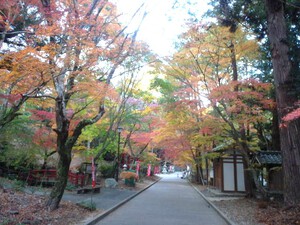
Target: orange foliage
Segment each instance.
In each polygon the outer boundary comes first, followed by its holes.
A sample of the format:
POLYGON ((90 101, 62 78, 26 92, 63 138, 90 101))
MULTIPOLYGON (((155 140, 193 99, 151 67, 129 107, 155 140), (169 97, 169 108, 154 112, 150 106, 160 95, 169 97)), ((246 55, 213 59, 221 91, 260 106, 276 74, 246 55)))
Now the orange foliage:
POLYGON ((228 85, 223 85, 215 89, 211 92, 210 99, 214 105, 219 104, 217 103, 226 104, 226 110, 227 114, 233 115, 234 114, 236 118, 242 122, 248 121, 249 122, 262 121, 264 118, 263 111, 268 110, 272 110, 275 106, 274 100, 269 97, 269 92, 272 84, 262 83, 253 79, 249 79, 247 80, 230 82, 228 85))
POLYGON ((122 173, 121 171, 120 178, 123 179, 130 179, 131 178, 138 179, 138 175, 136 173, 128 171, 123 171, 122 173))
POLYGON ((223 132, 228 129, 229 124, 237 127, 241 124, 254 124, 260 122, 264 122, 268 119, 265 114, 266 111, 271 110, 275 107, 274 100, 270 98, 270 94, 271 84, 262 83, 254 79, 244 79, 241 77, 250 77, 251 74, 247 74, 248 70, 238 69, 240 81, 233 81, 233 73, 231 65, 232 61, 232 45, 234 47, 237 66, 243 65, 245 60, 251 68, 251 63, 255 61, 259 55, 258 46, 255 40, 249 38, 252 34, 246 33, 240 26, 235 33, 229 32, 228 28, 224 27, 219 27, 214 24, 205 25, 201 24, 194 24, 190 26, 188 31, 182 35, 182 44, 178 51, 159 68, 167 77, 168 80, 177 88, 173 95, 176 102, 169 104, 164 117, 165 121, 165 125, 160 128, 160 135, 155 139, 159 144, 165 148, 165 153, 168 157, 186 159, 191 159, 196 153, 201 155, 201 152, 206 152, 212 149, 213 142, 218 140, 223 132), (219 116, 215 115, 218 110, 219 116))

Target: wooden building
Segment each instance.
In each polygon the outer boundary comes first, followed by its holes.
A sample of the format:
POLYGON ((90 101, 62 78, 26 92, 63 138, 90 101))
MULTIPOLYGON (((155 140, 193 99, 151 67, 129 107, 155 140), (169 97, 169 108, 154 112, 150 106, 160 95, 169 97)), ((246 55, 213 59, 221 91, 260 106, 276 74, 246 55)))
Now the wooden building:
POLYGON ((242 155, 237 152, 239 151, 233 150, 225 150, 221 152, 220 156, 213 159, 213 186, 222 191, 223 192, 245 192, 245 186, 244 165, 244 161, 242 155))
POLYGON ((255 165, 257 169, 258 173, 258 177, 263 186, 270 192, 281 192, 283 189, 283 179, 282 166, 281 168, 282 163, 282 159, 281 152, 279 151, 258 151, 252 161, 255 165))

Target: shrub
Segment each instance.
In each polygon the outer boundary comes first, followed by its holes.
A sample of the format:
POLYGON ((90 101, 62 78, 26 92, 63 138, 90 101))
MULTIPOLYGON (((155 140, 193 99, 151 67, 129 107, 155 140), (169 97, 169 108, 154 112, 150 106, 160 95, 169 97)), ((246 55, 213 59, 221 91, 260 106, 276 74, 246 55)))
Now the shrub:
POLYGON ((114 177, 115 168, 114 168, 113 164, 103 163, 100 166, 100 171, 103 177, 105 178, 109 178, 114 177))

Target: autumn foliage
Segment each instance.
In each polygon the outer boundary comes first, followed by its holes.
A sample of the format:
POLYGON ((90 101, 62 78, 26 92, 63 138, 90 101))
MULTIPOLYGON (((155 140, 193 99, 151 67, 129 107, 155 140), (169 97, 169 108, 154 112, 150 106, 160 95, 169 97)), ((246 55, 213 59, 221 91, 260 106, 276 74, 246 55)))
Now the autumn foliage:
POLYGON ((31 119, 37 121, 39 125, 35 129, 35 138, 34 142, 42 147, 50 146, 55 149, 58 156, 58 181, 53 190, 47 204, 52 209, 57 208, 66 185, 68 172, 71 160, 72 149, 85 127, 96 123, 102 118, 105 112, 105 104, 113 102, 117 104, 122 100, 112 82, 116 75, 120 76, 130 66, 134 67, 138 62, 137 58, 142 59, 141 54, 148 50, 142 43, 136 44, 137 31, 128 34, 119 22, 117 10, 115 5, 107 1, 88 1, 84 0, 76 1, 33 1, 1 1, 0 6, 1 13, 0 22, 1 35, 0 40, 0 100, 1 106, 0 129, 8 124, 21 114, 22 109, 32 114, 31 119))

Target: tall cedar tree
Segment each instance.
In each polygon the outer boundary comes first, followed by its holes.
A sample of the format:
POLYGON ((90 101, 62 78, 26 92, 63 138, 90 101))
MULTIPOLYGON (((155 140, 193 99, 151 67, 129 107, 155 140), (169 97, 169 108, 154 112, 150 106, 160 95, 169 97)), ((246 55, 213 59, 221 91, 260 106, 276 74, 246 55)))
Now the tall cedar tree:
POLYGON ((295 88, 294 85, 294 77, 291 70, 292 66, 289 56, 289 46, 287 38, 287 29, 284 11, 284 2, 279 0, 265 0, 265 4, 267 12, 268 30, 268 35, 270 42, 274 75, 276 94, 277 108, 279 116, 279 121, 281 125, 280 130, 280 134, 281 148, 283 159, 284 183, 284 200, 286 205, 294 205, 300 203, 300 194, 299 190, 300 184, 300 172, 300 141, 299 136, 300 118, 293 120, 288 123, 284 123, 282 120, 288 113, 295 109, 295 105, 297 101, 295 88))

